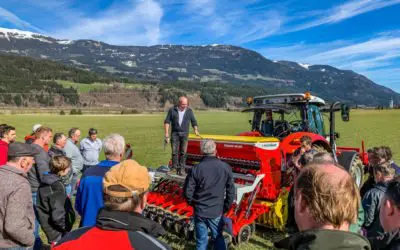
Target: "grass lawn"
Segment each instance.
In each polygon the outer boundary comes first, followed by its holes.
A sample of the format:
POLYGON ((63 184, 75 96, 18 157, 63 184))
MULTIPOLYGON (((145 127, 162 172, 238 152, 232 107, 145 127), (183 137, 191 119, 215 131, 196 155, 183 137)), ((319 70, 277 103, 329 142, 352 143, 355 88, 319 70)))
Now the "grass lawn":
MULTIPOLYGON (((24 136, 31 132, 32 125, 38 123, 52 127, 55 132, 67 132, 69 128, 76 126, 82 130, 82 135, 85 136, 89 128, 93 127, 98 129, 100 138, 111 133, 119 133, 124 136, 127 142, 131 143, 134 150, 134 156, 137 161, 146 166, 155 167, 168 163, 170 156, 170 148, 163 149, 163 120, 166 114, 143 115, 117 116, 70 116, 48 115, 0 115, 1 123, 13 124, 17 129, 18 140, 23 140, 24 136)), ((361 141, 365 140, 366 148, 383 145, 387 145, 391 147, 394 153, 394 159, 400 163, 400 110, 367 111, 361 110, 351 112, 351 119, 350 123, 344 123, 338 119, 337 124, 337 130, 341 136, 337 144, 344 146, 361 147, 361 141)), ((214 134, 234 134, 249 129, 248 119, 252 119, 249 114, 230 112, 215 112, 195 111, 201 133, 214 134)), ((272 231, 260 229, 247 245, 243 245, 237 248, 246 250, 255 249, 266 249, 271 248, 271 241, 283 235, 272 231)), ((193 249, 193 243, 187 242, 178 236, 170 235, 164 238, 176 249, 193 249)))

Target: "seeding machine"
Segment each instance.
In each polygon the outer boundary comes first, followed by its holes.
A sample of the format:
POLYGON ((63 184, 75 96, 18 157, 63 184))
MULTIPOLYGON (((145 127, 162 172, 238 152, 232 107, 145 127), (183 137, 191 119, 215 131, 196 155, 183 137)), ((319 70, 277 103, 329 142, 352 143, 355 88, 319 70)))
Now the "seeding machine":
MULTIPOLYGON (((285 181, 287 170, 287 164, 294 151, 301 146, 300 138, 306 135, 312 137, 313 147, 319 151, 331 152, 337 162, 347 169, 352 175, 359 187, 362 183, 363 171, 363 166, 369 162, 362 143, 362 148, 336 147, 336 139, 340 136, 335 130, 335 112, 341 111, 342 121, 349 121, 349 108, 337 102, 327 108, 323 99, 305 93, 301 94, 274 95, 251 98, 247 100, 249 107, 242 112, 252 113, 251 126, 251 131, 241 133, 235 136, 213 135, 189 136, 186 165, 188 169, 200 162, 203 156, 200 149, 201 141, 207 139, 215 140, 217 145, 218 158, 232 166, 235 181, 236 193, 236 198, 230 210, 225 214, 226 230, 231 240, 235 243, 246 242, 254 232, 256 223, 283 231, 287 216, 287 196, 292 184, 285 181), (328 112, 330 125, 329 133, 325 134, 323 112, 328 112)), ((189 239, 194 239, 193 208, 187 204, 183 196, 183 188, 185 177, 169 174, 158 170, 155 175, 154 187, 148 196, 148 205, 145 211, 146 216, 164 225, 167 230, 172 231, 189 239)))

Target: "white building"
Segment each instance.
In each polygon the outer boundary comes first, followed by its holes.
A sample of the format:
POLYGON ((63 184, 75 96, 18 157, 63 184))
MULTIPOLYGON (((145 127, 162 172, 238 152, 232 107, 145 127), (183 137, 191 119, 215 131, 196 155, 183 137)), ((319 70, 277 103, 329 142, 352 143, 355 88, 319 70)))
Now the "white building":
POLYGON ((392 109, 394 108, 394 102, 393 97, 389 102, 389 108, 392 109))

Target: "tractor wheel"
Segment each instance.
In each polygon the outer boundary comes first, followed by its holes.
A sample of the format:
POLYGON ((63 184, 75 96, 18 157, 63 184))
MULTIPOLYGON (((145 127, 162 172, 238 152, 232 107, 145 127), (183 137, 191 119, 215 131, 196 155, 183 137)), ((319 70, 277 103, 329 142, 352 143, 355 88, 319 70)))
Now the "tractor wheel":
POLYGON ((363 168, 364 168, 362 163, 359 157, 357 156, 354 160, 351 166, 350 170, 351 176, 352 174, 353 179, 360 189, 363 183, 363 168))
POLYGON ((251 236, 252 231, 250 226, 248 225, 244 225, 240 230, 238 236, 237 234, 237 239, 236 241, 238 244, 247 243, 249 240, 251 236))
POLYGON ((358 154, 356 152, 352 152, 348 151, 350 152, 343 152, 338 156, 338 160, 339 164, 345 168, 350 173, 354 180, 357 186, 360 188, 363 183, 363 165, 360 159, 358 154))

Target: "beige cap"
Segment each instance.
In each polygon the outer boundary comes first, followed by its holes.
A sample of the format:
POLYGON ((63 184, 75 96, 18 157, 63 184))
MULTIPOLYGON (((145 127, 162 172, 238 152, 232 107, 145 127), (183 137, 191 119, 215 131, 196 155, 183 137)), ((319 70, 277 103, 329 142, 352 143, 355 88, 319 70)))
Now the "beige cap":
POLYGON ((103 189, 104 193, 114 197, 131 197, 134 193, 139 194, 143 193, 148 190, 151 182, 150 177, 148 171, 146 167, 142 166, 137 162, 133 160, 126 160, 112 167, 106 174, 103 181, 103 189), (109 186, 119 185, 124 187, 130 191, 126 191, 128 192, 110 190, 109 186))

